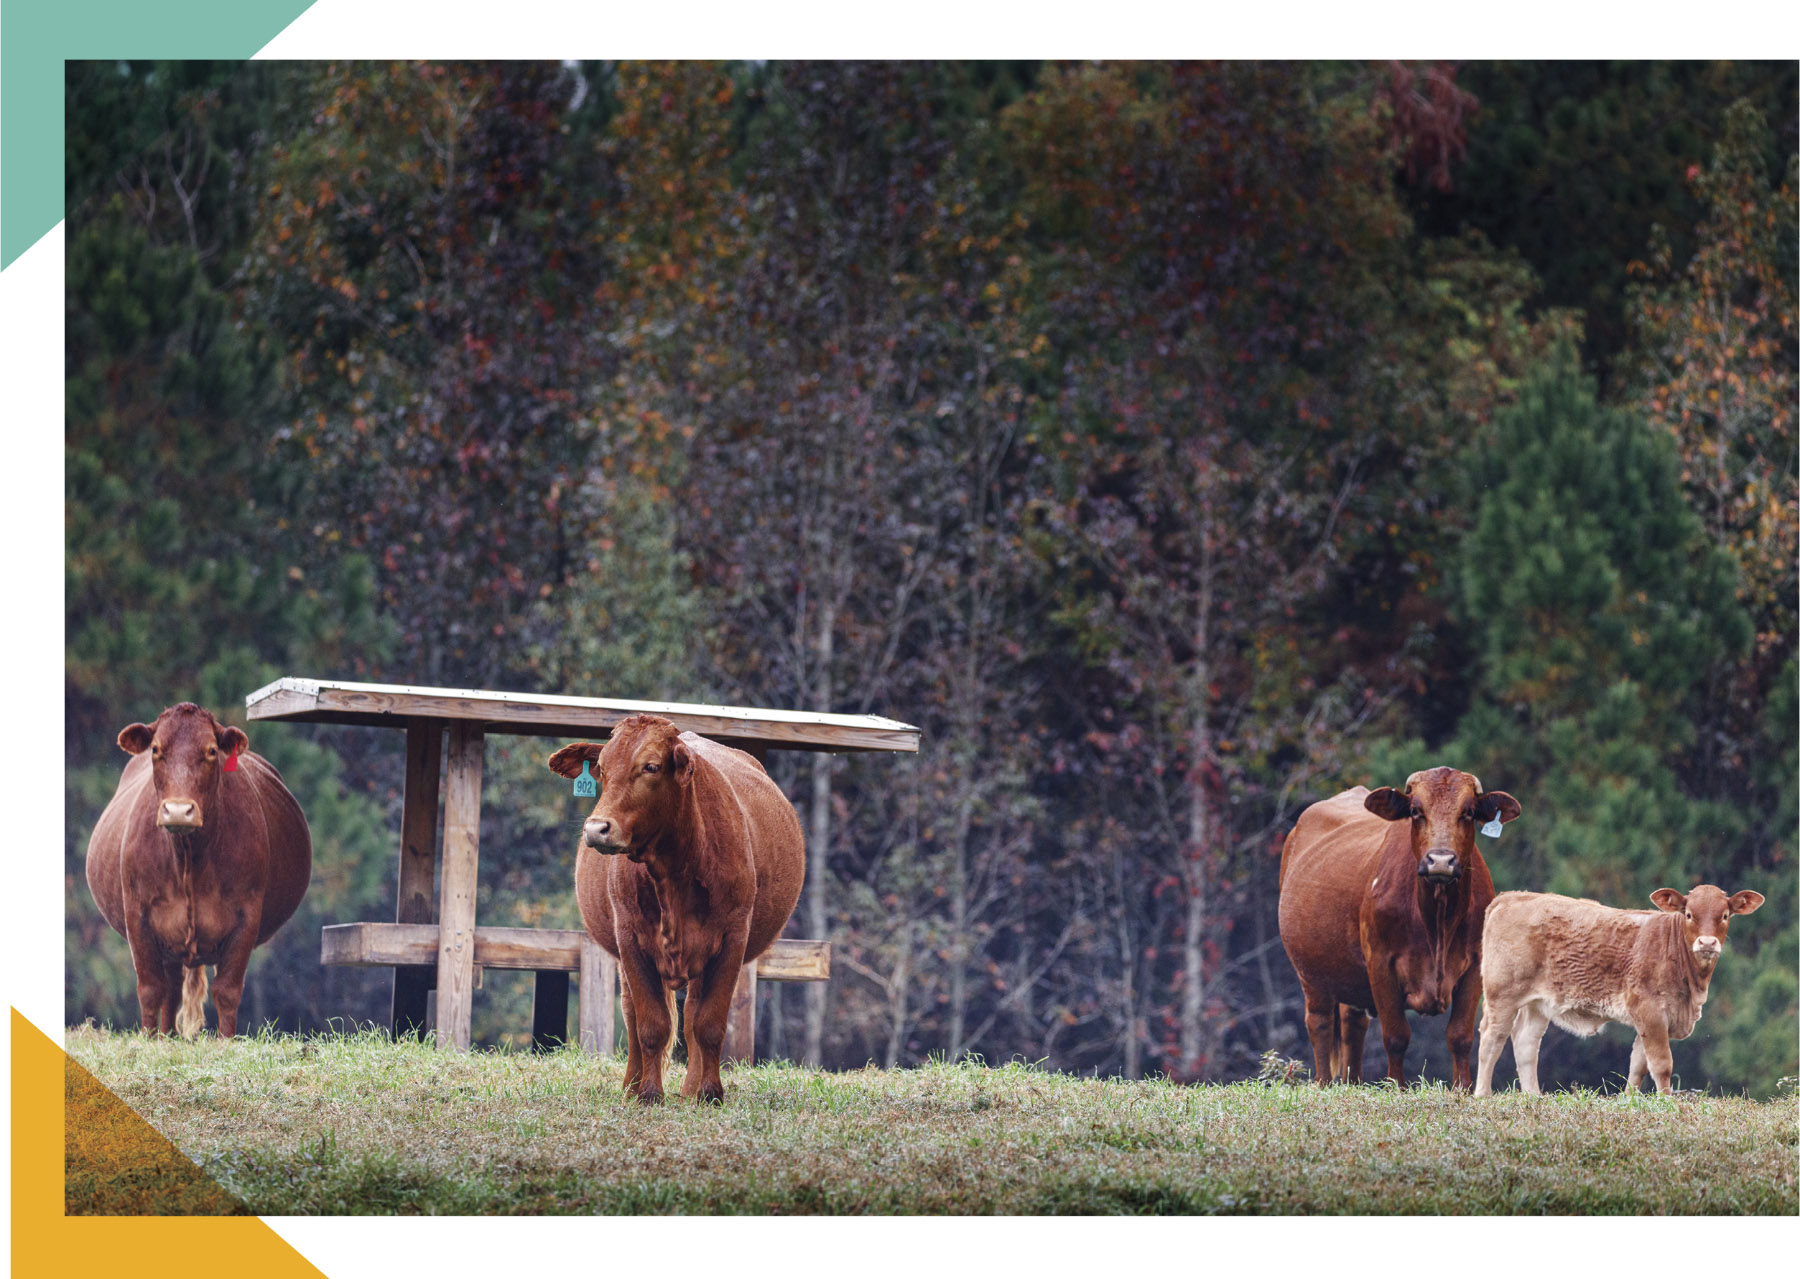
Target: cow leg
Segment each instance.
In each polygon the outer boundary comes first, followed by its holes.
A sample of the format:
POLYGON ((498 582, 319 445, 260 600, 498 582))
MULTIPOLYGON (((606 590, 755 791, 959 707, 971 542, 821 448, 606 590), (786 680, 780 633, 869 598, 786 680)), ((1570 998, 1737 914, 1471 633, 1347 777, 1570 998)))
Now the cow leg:
POLYGON ((698 1016, 703 1000, 701 980, 690 980, 685 989, 686 994, 682 1024, 686 1049, 687 1065, 680 1091, 683 1096, 691 1098, 695 1096, 703 1072, 701 1067, 702 1053, 697 1036, 698 1016))
POLYGON ((620 992, 622 1001, 621 1008, 626 1031, 627 1059, 624 1081, 624 1092, 629 1096, 634 1096, 642 1076, 642 1053, 635 1027, 635 1018, 633 988, 623 964, 619 968, 620 992))
POLYGON ((1632 1046, 1627 1086, 1627 1092, 1634 1094, 1640 1091, 1647 1067, 1647 1053, 1641 1032, 1636 1035, 1632 1046))
POLYGON ((218 1019, 217 1036, 224 1041, 236 1036, 237 1016, 250 959, 256 943, 259 919, 252 917, 240 917, 235 931, 227 941, 216 969, 212 987, 212 996, 218 1019))
POLYGON ((1472 1088, 1471 1057, 1475 1039, 1475 1024, 1482 991, 1478 962, 1470 966, 1455 987, 1446 1034, 1446 1039, 1452 1063, 1452 1088, 1466 1091, 1472 1088))
POLYGON ((1652 1011, 1648 1016, 1634 1017, 1638 1038, 1642 1044, 1647 1066, 1660 1094, 1667 1095, 1672 1091, 1672 1075, 1673 1059, 1666 1025, 1652 1011))
POLYGON ((1535 1003, 1527 1003, 1519 1008, 1514 1018, 1511 1033, 1515 1063, 1522 1091, 1531 1095, 1541 1095, 1537 1071, 1540 1042, 1548 1026, 1548 1018, 1535 1003))
POLYGON ((179 1010, 182 991, 184 970, 180 961, 167 961, 162 964, 163 982, 162 988, 164 992, 162 1005, 159 1011, 158 1032, 165 1035, 177 1033, 179 1026, 179 1010))
MULTIPOLYGON (((166 1009, 171 989, 167 968, 156 942, 140 910, 128 910, 126 922, 126 934, 135 973, 142 1029, 149 1034, 165 1033, 173 1027, 173 1013, 166 1009)), ((179 964, 173 990, 179 992, 179 964)))
POLYGON ((1302 986, 1305 1006, 1305 1022, 1315 1059, 1315 1082, 1324 1087, 1335 1078, 1337 1069, 1336 1050, 1339 1040, 1337 1025, 1338 1003, 1315 991, 1313 987, 1303 982, 1302 986))
POLYGON ((634 1090, 628 1078, 627 1092, 644 1105, 660 1104, 664 1098, 663 1075, 674 1032, 674 993, 663 987, 660 975, 641 949, 621 938, 621 972, 630 971, 626 984, 629 995, 627 1022, 630 1052, 636 1052, 638 1072, 634 1090))
POLYGON ((1406 1084, 1404 1060, 1410 1041, 1410 1028, 1407 1021, 1404 997, 1390 971, 1379 971, 1379 966, 1371 965, 1371 985, 1384 1048, 1388 1059, 1387 1077, 1403 1088, 1406 1084))
POLYGON ((689 1058, 687 1074, 682 1092, 703 1102, 721 1103, 724 1095, 720 1071, 722 1051, 738 975, 744 961, 745 938, 740 937, 734 943, 728 942, 704 969, 700 983, 690 983, 687 1007, 689 1058))
POLYGON ((1342 1046, 1343 1077, 1347 1083, 1360 1084, 1362 1079, 1364 1049, 1370 1017, 1366 1010, 1342 1004, 1339 1008, 1340 1037, 1342 1046))
POLYGON ((1476 1097, 1492 1096, 1492 1077, 1500 1055, 1510 1034, 1517 1009, 1497 1005, 1491 998, 1486 1000, 1480 1026, 1479 1063, 1475 1089, 1476 1097))

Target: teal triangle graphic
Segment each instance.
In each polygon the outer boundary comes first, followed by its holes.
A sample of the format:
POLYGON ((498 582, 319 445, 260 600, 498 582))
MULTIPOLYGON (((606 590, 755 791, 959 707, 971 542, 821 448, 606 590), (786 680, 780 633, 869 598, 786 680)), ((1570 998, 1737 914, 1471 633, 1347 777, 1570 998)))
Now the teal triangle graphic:
POLYGON ((248 59, 310 6, 313 0, 166 0, 152 5, 139 0, 10 0, 0 11, 0 269, 10 265, 64 217, 64 60, 115 59, 248 59))

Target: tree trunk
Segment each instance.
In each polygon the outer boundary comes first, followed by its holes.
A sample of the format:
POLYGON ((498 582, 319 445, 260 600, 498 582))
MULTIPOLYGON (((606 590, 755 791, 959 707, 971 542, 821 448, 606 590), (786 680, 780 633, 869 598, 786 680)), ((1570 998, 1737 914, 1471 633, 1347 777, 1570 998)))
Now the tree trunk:
POLYGON ((1121 959, 1121 997, 1124 1019, 1123 1050, 1123 1074, 1128 1080, 1141 1078, 1141 1047, 1138 1023, 1137 993, 1135 987, 1136 948, 1131 931, 1131 909, 1123 890, 1124 882, 1114 854, 1114 876, 1119 891, 1117 921, 1121 959))
POLYGON ((1206 790, 1205 769, 1211 754, 1209 715, 1211 698, 1209 650, 1212 565, 1211 540, 1204 525, 1200 588, 1193 639, 1196 654, 1190 688, 1190 767, 1188 771, 1189 824, 1187 845, 1183 858, 1183 872, 1187 896, 1183 934, 1184 982, 1179 1022, 1181 1076, 1186 1080, 1197 1079, 1208 1064, 1210 1048, 1204 1022, 1206 914, 1211 889, 1209 859, 1213 840, 1206 790))
POLYGON ((972 817, 973 789, 965 777, 953 840, 950 893, 951 925, 949 973, 950 1012, 948 1058, 952 1063, 960 1058, 965 1050, 969 914, 968 840, 972 817))
POLYGON ((905 1029, 908 1013, 908 991, 913 939, 912 922, 909 918, 903 927, 900 953, 895 972, 890 981, 890 998, 891 1018, 889 1035, 884 1064, 889 1071, 897 1067, 904 1043, 905 1029))
POLYGON ((760 988, 767 988, 767 1012, 764 1018, 768 1026, 768 1037, 766 1047, 767 1057, 772 1060, 788 1059, 786 1031, 786 1020, 783 997, 783 989, 787 983, 771 981, 759 984, 760 988))
MULTIPOLYGON (((832 755, 821 752, 813 755, 806 888, 808 930, 813 939, 829 940, 830 932, 827 893, 828 855, 831 832, 832 755)), ((815 710, 828 713, 831 703, 831 664, 836 605, 829 599, 822 605, 816 642, 817 668, 815 710)), ((812 1068, 822 1065, 822 1042, 826 1008, 827 983, 808 984, 805 1035, 802 1053, 802 1063, 812 1068)))
POLYGON ((1180 1016, 1181 1079, 1188 1081, 1198 1078, 1203 1068, 1207 1045, 1205 1041, 1203 1012, 1205 991, 1204 987, 1205 895, 1208 887, 1206 871, 1198 852, 1200 831, 1189 851, 1188 893, 1184 922, 1184 982, 1180 1016))

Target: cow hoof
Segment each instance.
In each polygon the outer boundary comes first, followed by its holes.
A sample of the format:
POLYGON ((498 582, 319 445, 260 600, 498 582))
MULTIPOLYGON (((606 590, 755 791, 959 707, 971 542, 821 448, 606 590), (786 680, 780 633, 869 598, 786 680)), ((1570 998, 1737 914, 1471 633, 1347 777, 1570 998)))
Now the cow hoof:
POLYGON ((661 1106, 664 1101, 664 1093, 660 1089, 653 1091, 639 1089, 635 1094, 636 1099, 641 1106, 661 1106))
POLYGON ((709 1084, 700 1088, 696 1095, 696 1102, 703 1105, 722 1105, 724 1098, 724 1090, 722 1084, 709 1084))

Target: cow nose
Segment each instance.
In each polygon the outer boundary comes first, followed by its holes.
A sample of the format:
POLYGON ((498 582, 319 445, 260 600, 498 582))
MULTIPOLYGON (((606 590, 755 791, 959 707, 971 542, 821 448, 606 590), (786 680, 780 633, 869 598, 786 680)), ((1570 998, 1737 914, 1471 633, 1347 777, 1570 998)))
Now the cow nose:
POLYGON ((598 850, 607 851, 615 849, 614 826, 610 820, 602 819, 590 819, 584 825, 584 838, 588 845, 598 850))
POLYGON ((1452 850, 1434 849, 1426 852, 1418 868, 1418 874, 1422 877, 1436 880, 1455 879, 1459 872, 1459 865, 1456 853, 1452 850))
POLYGON ((1718 956, 1722 951, 1722 943, 1716 936, 1708 935, 1702 935, 1696 939, 1693 945, 1694 952, 1703 955, 1718 956))
POLYGON ((160 827, 171 828, 197 829, 203 827, 203 821, 199 805, 193 800, 165 799, 160 804, 157 822, 160 827))

